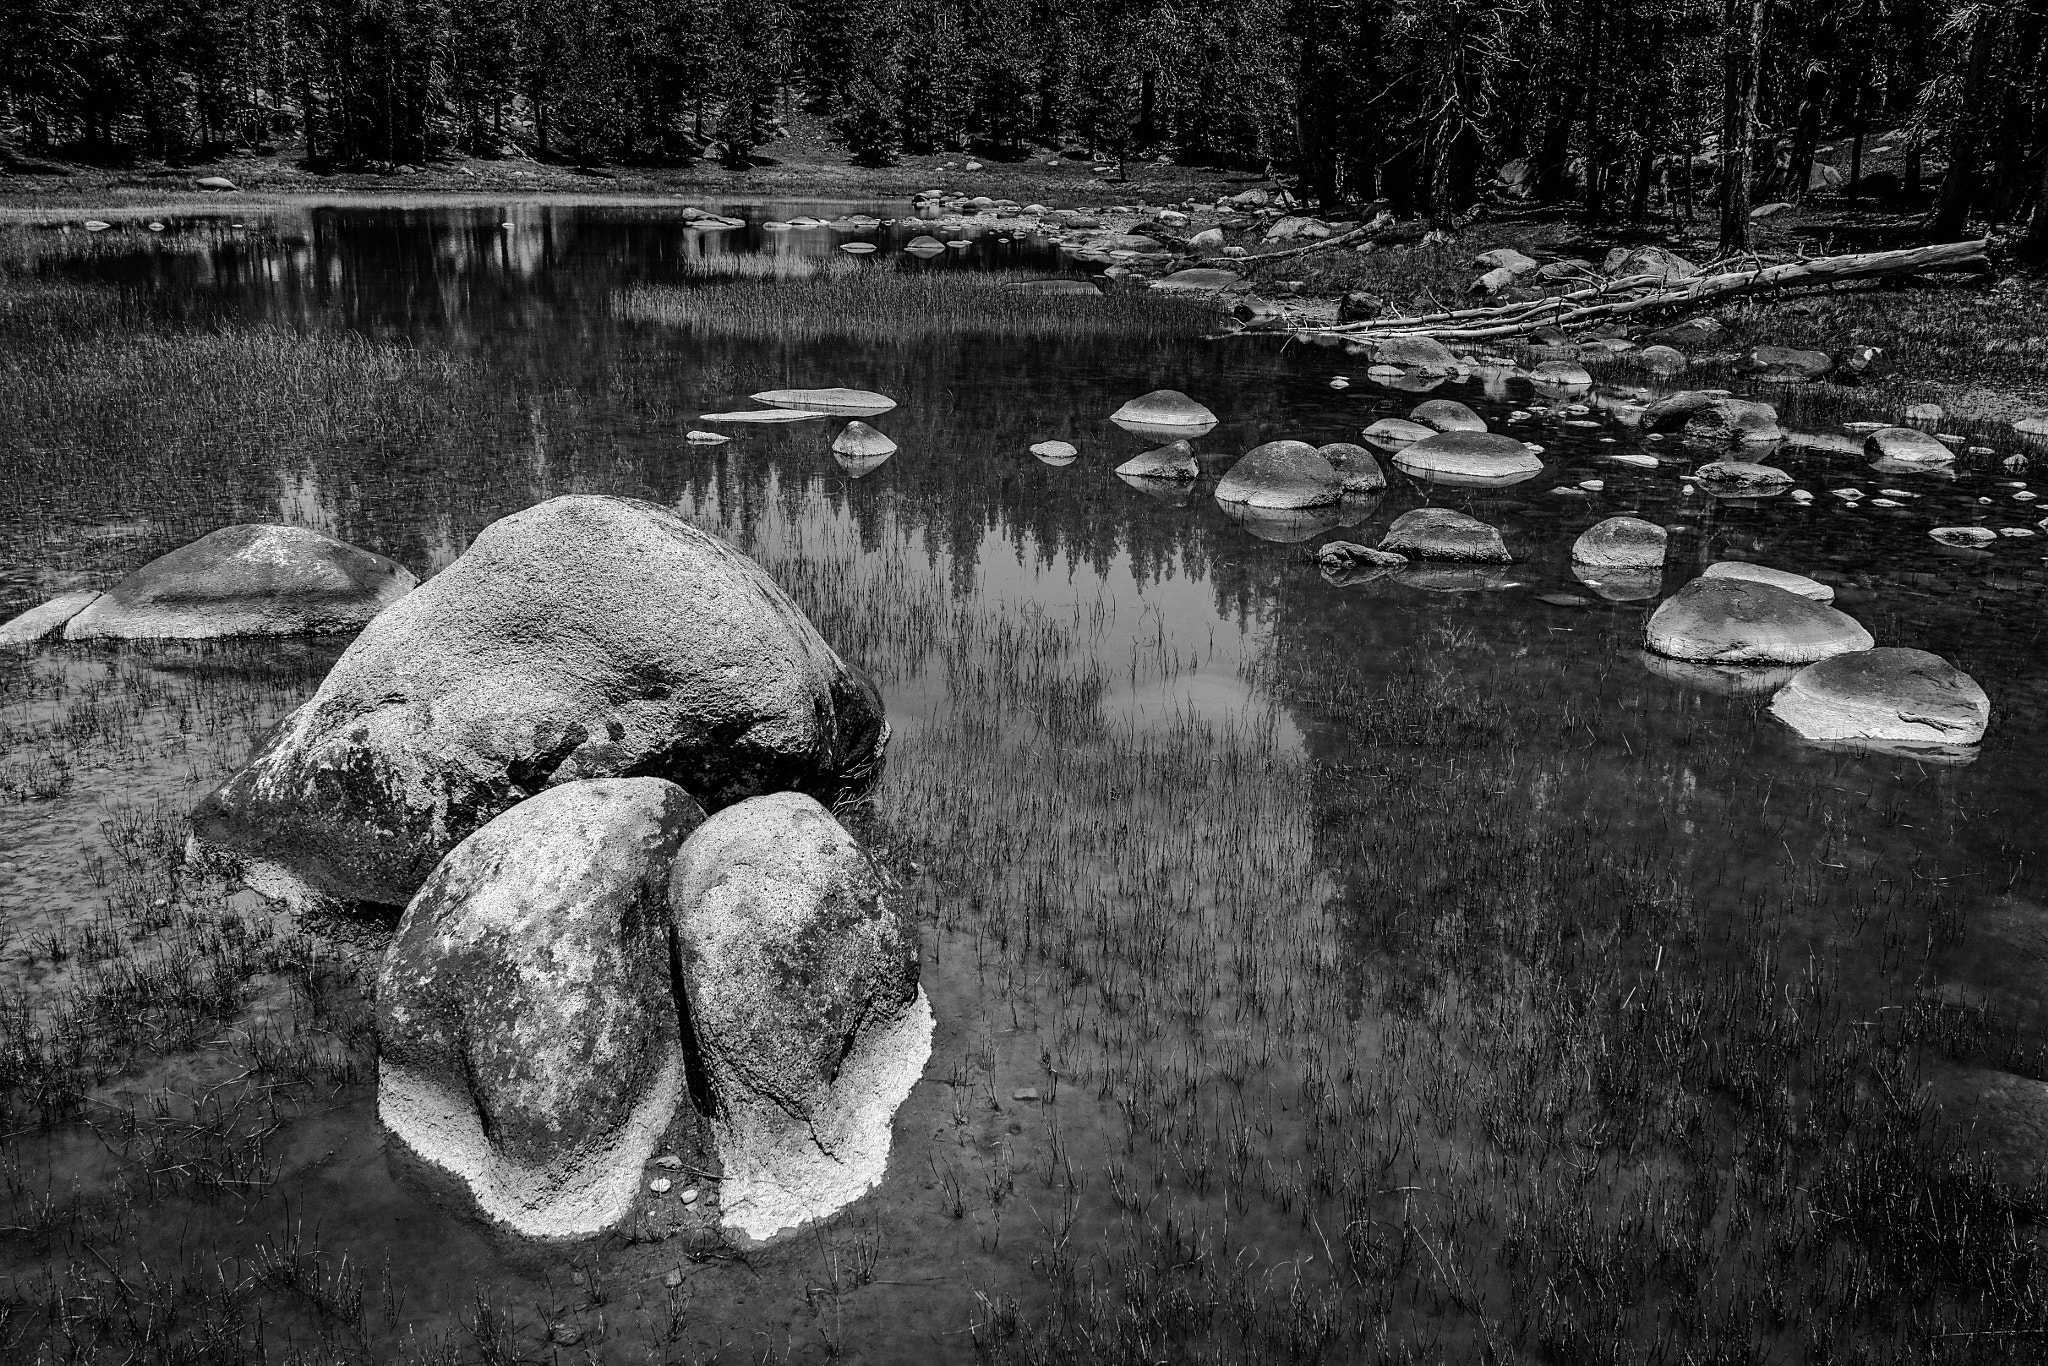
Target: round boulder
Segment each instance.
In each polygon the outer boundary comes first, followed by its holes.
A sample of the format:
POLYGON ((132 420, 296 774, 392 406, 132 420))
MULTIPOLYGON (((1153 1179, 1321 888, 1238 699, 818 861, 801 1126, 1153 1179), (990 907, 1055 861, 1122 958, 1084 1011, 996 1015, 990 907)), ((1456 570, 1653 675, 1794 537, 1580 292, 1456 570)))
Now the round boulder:
POLYGON ((1836 595, 1833 588, 1808 577, 1744 561, 1721 561, 1710 565, 1703 573, 1704 577, 1738 579, 1762 583, 1781 588, 1817 602, 1831 603, 1836 595))
POLYGON ((1163 479, 1179 481, 1193 481, 1200 476, 1199 466, 1188 441, 1179 440, 1134 457, 1118 467, 1115 473, 1124 478, 1163 479))
POLYGON ((1281 440, 1262 444, 1245 454, 1219 481, 1214 496, 1219 502, 1242 504, 1257 509, 1296 510, 1338 502, 1343 490, 1343 481, 1328 461, 1304 441, 1281 440))
POLYGON ((1465 514, 1447 508, 1427 507, 1410 511, 1395 520, 1384 535, 1378 548, 1420 559, 1501 564, 1513 562, 1497 529, 1465 514))
POLYGON ((1331 443, 1317 448, 1317 453, 1337 472, 1343 491, 1348 494, 1373 493, 1386 487, 1385 475, 1372 453, 1361 446, 1350 443, 1331 443))
POLYGON ((1433 482, 1463 486, 1504 486, 1540 475, 1544 462, 1522 442, 1506 435, 1482 432, 1454 431, 1437 433, 1402 448, 1392 454, 1393 464, 1405 473, 1433 482))
POLYGON ((1635 517, 1615 516, 1601 521, 1579 536, 1572 546, 1571 559, 1574 564, 1598 570, 1648 571, 1662 569, 1669 536, 1662 526, 1635 517))
POLYGON ((1858 622, 1837 610, 1781 588, 1744 579, 1702 577, 1692 581, 1658 607, 1647 623, 1645 642, 1650 651, 1673 658, 1712 664, 1804 664, 1871 647, 1872 637, 1858 622))
POLYGON ((1870 433, 1865 440, 1863 453, 1875 460, 1886 460, 1905 465, 1937 466, 1951 464, 1956 458, 1956 452, 1933 435, 1915 428, 1903 427, 1886 427, 1870 433))
POLYGON ((449 851, 409 905, 377 975, 378 1109, 384 1125, 420 1158, 460 1179, 485 1214, 525 1236, 547 1239, 589 1238, 615 1225, 632 1209, 642 1170, 668 1127, 684 1088, 684 1058, 668 952, 668 887, 675 855, 704 814, 683 789, 654 777, 565 783, 497 817, 449 851))
POLYGON ((225 527, 140 567, 65 622, 64 639, 192 639, 347 632, 357 630, 418 586, 413 574, 395 562, 304 527, 254 524, 225 527))
POLYGON ((1440 432, 1460 431, 1485 432, 1488 424, 1467 406, 1454 400, 1428 400, 1416 406, 1409 414, 1409 421, 1440 432))
POLYGON ((856 420, 848 423, 847 427, 833 439, 831 448, 835 454, 859 460, 882 459, 894 454, 899 449, 893 440, 864 422, 856 420))
POLYGON ((337 661, 313 698, 284 721, 250 764, 201 801, 192 818, 201 839, 282 866, 327 896, 404 905, 447 851, 501 812, 550 787, 579 779, 635 774, 674 780, 711 810, 765 791, 798 790, 832 801, 861 794, 879 772, 889 732, 874 685, 839 658, 771 578, 738 550, 657 505, 606 495, 557 497, 489 525, 450 567, 377 618, 337 661))
POLYGON ((880 873, 870 858, 824 807, 799 793, 776 793, 740 803, 712 816, 686 841, 675 860, 669 896, 688 1020, 712 1109, 713 1130, 724 1173, 720 1202, 723 1223, 744 1238, 762 1240, 833 1213, 880 1182, 886 1169, 894 1114, 920 1077, 931 1048, 932 1014, 918 983, 917 951, 911 932, 884 899, 880 873))
POLYGON ((1771 712, 1807 739, 1968 745, 1980 741, 1989 722, 1990 704, 1984 691, 1971 677, 1938 656, 1918 649, 1887 647, 1836 655, 1799 671, 1772 702, 1771 712))
POLYGON ((1156 390, 1127 402, 1111 415, 1111 420, 1130 429, 1142 432, 1160 430, 1179 435, 1199 435, 1213 429, 1217 421, 1215 414, 1183 393, 1172 390, 1156 390))

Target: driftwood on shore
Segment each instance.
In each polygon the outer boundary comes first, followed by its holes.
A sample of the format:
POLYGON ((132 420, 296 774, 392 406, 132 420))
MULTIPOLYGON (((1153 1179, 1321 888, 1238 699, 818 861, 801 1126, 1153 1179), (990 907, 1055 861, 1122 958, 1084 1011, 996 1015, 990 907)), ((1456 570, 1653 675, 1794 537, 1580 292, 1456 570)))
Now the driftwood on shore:
POLYGON ((1985 239, 1899 250, 1797 260, 1770 265, 1758 264, 1733 269, 1711 266, 1701 273, 1683 278, 1641 275, 1605 280, 1589 287, 1515 303, 1413 316, 1387 316, 1346 323, 1271 329, 1279 335, 1329 334, 1365 337, 1427 336, 1442 341, 1503 340, 1523 335, 1539 327, 1569 328, 1652 310, 1685 310, 1708 301, 1749 294, 1817 288, 1843 282, 1945 271, 1988 271, 1985 239))

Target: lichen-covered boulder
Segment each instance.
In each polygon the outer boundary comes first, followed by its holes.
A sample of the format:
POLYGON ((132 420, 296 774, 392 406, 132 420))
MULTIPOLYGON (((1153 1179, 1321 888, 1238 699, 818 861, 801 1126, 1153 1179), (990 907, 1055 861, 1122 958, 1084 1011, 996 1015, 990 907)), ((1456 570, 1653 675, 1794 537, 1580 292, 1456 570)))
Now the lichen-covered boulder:
POLYGON ((1464 514, 1448 508, 1428 507, 1411 510, 1395 520, 1383 536, 1379 548, 1419 559, 1501 564, 1513 562, 1497 529, 1464 514))
POLYGON ((1865 454, 1875 460, 1889 461, 1904 465, 1939 466, 1954 463, 1956 452, 1932 434, 1910 427, 1886 427, 1869 433, 1864 442, 1865 454))
POLYGON ((1343 491, 1348 494, 1374 493, 1387 487, 1385 475, 1372 453, 1359 445, 1339 442, 1327 444, 1317 448, 1316 453, 1328 462, 1338 475, 1343 491))
POLYGON ((1124 478, 1163 479, 1186 482, 1197 479, 1200 473, 1199 465, 1187 440, 1178 440, 1133 457, 1118 467, 1115 473, 1124 478))
POLYGON ((1257 446, 1240 458, 1220 480, 1213 495, 1219 502, 1241 504, 1260 509, 1295 510, 1335 503, 1341 496, 1344 486, 1336 470, 1312 447, 1301 441, 1279 440, 1257 446))
POLYGON ((1657 607, 1646 626, 1645 644, 1654 653, 1677 659, 1714 664, 1804 664, 1872 647, 1872 637, 1859 623, 1838 610, 1778 587, 1743 579, 1699 577, 1657 607))
POLYGON ((616 778, 564 784, 511 809, 450 850, 409 905, 377 975, 378 1111, 385 1126, 421 1159, 460 1180, 486 1215, 531 1238, 562 1239, 596 1236, 625 1218, 636 1196, 640 1175, 672 1119, 683 1091, 684 1057, 670 964, 668 891, 674 856, 704 815, 687 793, 660 778, 616 778))
POLYGON ((603 495, 558 497, 491 524, 450 567, 377 618, 342 655, 312 699, 285 720, 254 759, 199 804, 192 821, 201 840, 282 866, 327 896, 404 905, 447 851, 501 812, 552 786, 579 779, 630 774, 669 778, 711 810, 762 792, 796 789, 829 801, 862 793, 881 768, 888 730, 874 685, 839 658, 768 575, 733 547, 654 504, 603 495))
POLYGON ((1910 744, 1971 745, 1981 740, 1989 721, 1990 703, 1984 691, 1971 677, 1935 654, 1917 649, 1890 647, 1840 654, 1800 670, 1774 698, 1770 711, 1806 738, 1816 740, 1861 740, 1910 744))
POLYGON ((1721 561, 1710 565, 1703 572, 1704 577, 1745 579, 1778 587, 1821 603, 1831 603, 1835 596, 1834 588, 1803 575, 1742 561, 1721 561))
POLYGON ((1485 432, 1488 424, 1466 405, 1454 400, 1437 399, 1424 401, 1409 412, 1409 421, 1440 432, 1457 431, 1485 432))
POLYGON ((1523 442, 1502 434, 1466 431, 1439 432, 1394 451, 1390 457, 1398 470, 1432 482, 1468 486, 1504 486, 1538 476, 1543 470, 1543 460, 1523 442))
POLYGON ((305 527, 253 524, 225 527, 141 566, 69 619, 64 626, 65 639, 191 639, 331 633, 357 630, 418 585, 413 574, 393 561, 305 527))
POLYGON ((1571 550, 1572 563, 1594 569, 1643 571, 1661 569, 1667 549, 1668 534, 1662 526, 1635 517, 1615 516, 1599 522, 1578 537, 1571 550))
POLYGON ((712 816, 689 838, 676 858, 669 891, 689 1026, 711 1102, 714 1134, 723 1168, 720 1211, 727 1228, 757 1241, 830 1214, 880 1182, 887 1164, 893 1116, 921 1074, 930 1050, 932 1016, 919 984, 915 940, 884 897, 880 875, 864 851, 823 806, 798 794, 780 793, 744 801, 712 816))

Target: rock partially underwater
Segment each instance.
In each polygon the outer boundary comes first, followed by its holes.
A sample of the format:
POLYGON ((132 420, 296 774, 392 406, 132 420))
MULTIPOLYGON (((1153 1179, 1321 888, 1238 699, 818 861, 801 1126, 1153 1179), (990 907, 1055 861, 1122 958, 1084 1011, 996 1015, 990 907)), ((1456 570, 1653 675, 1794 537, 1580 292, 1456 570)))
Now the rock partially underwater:
POLYGON ((712 810, 761 793, 794 789, 830 802, 865 791, 881 767, 888 732, 875 686, 834 652, 771 579, 736 549, 656 505, 604 495, 558 497, 491 524, 450 567, 377 618, 344 653, 312 699, 289 717, 250 764, 199 803, 192 822, 203 841, 281 865, 327 896, 392 904, 407 903, 445 853, 501 812, 550 787, 579 779, 632 774, 669 778, 712 810))
POLYGON ((1802 669, 1774 699, 1770 711, 1805 738, 1826 741, 1863 741, 1904 745, 1970 746, 1982 739, 1990 717, 1990 702, 1981 687, 1968 675, 1929 651, 1892 647, 1842 654, 1802 669))
POLYGON ((307 528, 285 525, 250 524, 225 527, 153 560, 81 606, 63 625, 64 639, 196 639, 336 633, 357 630, 417 587, 416 577, 396 562, 307 528))
POLYGON ((720 1199, 725 1225, 745 1238, 763 1240, 831 1213, 879 1183, 887 1166, 893 1116, 920 1076, 931 1047, 932 1015, 918 980, 915 942, 882 895, 880 877, 864 852, 821 805, 796 793, 781 793, 744 801, 712 816, 686 842, 675 860, 670 892, 688 1019, 714 1103, 713 1127, 724 1172, 720 1199))
POLYGON ((684 1085, 684 1055, 670 966, 668 884, 676 853, 704 813, 680 787, 654 777, 574 782, 551 789, 499 816, 449 852, 409 905, 383 963, 377 985, 380 1119, 416 1156, 460 1180, 485 1215, 528 1238, 573 1240, 601 1233, 626 1217, 638 1192, 640 1172, 671 1123, 684 1085))
POLYGON ((1702 577, 1693 580, 1657 608, 1647 623, 1645 641, 1647 649, 1670 658, 1717 665, 1804 664, 1855 651, 1871 649, 1872 637, 1859 623, 1836 609, 1780 587, 1737 577, 1702 577))

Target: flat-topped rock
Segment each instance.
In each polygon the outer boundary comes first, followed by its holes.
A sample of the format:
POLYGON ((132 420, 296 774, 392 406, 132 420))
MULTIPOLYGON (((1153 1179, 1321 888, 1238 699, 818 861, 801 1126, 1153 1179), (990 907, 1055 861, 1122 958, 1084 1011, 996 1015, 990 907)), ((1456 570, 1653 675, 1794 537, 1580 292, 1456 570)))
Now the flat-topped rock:
POLYGON ((1513 562, 1497 528, 1449 508, 1426 507, 1410 511, 1395 520, 1382 537, 1379 549, 1421 559, 1496 564, 1513 562))
POLYGON ((774 406, 841 415, 860 416, 873 416, 892 410, 896 405, 895 400, 877 392, 840 387, 815 389, 787 389, 763 391, 750 395, 754 400, 774 406))
POLYGON ((1867 434, 1864 444, 1864 453, 1873 459, 1887 461, 1902 465, 1940 466, 1950 464, 1956 459, 1956 451, 1930 433, 1911 427, 1886 427, 1867 434))
POLYGON ((1692 476, 1705 490, 1718 496, 1764 496, 1781 493, 1792 485, 1792 477, 1782 469, 1756 463, 1737 461, 1715 461, 1694 469, 1692 476))
POLYGON ((1385 448, 1404 446, 1437 435, 1437 429, 1404 418, 1381 418, 1362 431, 1363 438, 1385 448))
POLYGON ((1837 655, 1801 670, 1773 700, 1771 711, 1807 739, 1868 741, 1970 746, 1982 739, 1990 718, 1990 702, 1975 680, 1937 655, 1913 648, 1887 647, 1837 655))
POLYGON ((65 624, 101 596, 99 590, 79 590, 58 595, 0 624, 0 645, 30 645, 60 634, 65 624))
POLYGON ((1661 569, 1667 552, 1668 534, 1662 526, 1635 517, 1615 516, 1599 522, 1578 537, 1572 546, 1571 559, 1574 564, 1600 570, 1648 571, 1661 569))
POLYGON ((1343 491, 1342 479, 1326 460, 1304 441, 1283 440, 1264 443, 1248 452, 1220 479, 1214 495, 1219 502, 1241 504, 1254 508, 1272 510, 1298 510, 1337 502, 1343 491))
POLYGON ((1544 461, 1523 442, 1505 435, 1485 432, 1453 431, 1437 433, 1392 452, 1394 466, 1406 473, 1435 482, 1471 486, 1502 486, 1540 475, 1544 461))
POLYGON ((1673 658, 1713 664, 1805 664, 1873 646, 1868 631, 1843 612, 1780 588, 1750 580, 1722 577, 1700 577, 1690 582, 1655 610, 1646 627, 1645 642, 1650 651, 1673 658))
POLYGON ((1593 384, 1593 377, 1581 363, 1560 359, 1541 361, 1527 373, 1536 385, 1557 388, 1586 388, 1593 384))
POLYGON ((1440 342, 1433 338, 1420 336, 1374 337, 1361 339, 1365 351, 1374 365, 1430 376, 1448 376, 1459 368, 1458 359, 1440 342))
POLYGON ((1112 421, 1135 430, 1166 429, 1184 435, 1200 435, 1216 426, 1217 418, 1208 408, 1176 390, 1156 390, 1124 403, 1111 417, 1112 421))
POLYGON ((1703 577, 1742 579, 1771 585, 1820 603, 1832 603, 1836 593, 1831 586, 1802 575, 1743 561, 1721 561, 1710 565, 1703 573, 1703 577))
POLYGON ((418 586, 413 574, 393 561, 310 529, 296 526, 255 524, 225 527, 144 565, 78 611, 64 624, 65 639, 191 639, 331 633, 357 630, 418 586))

